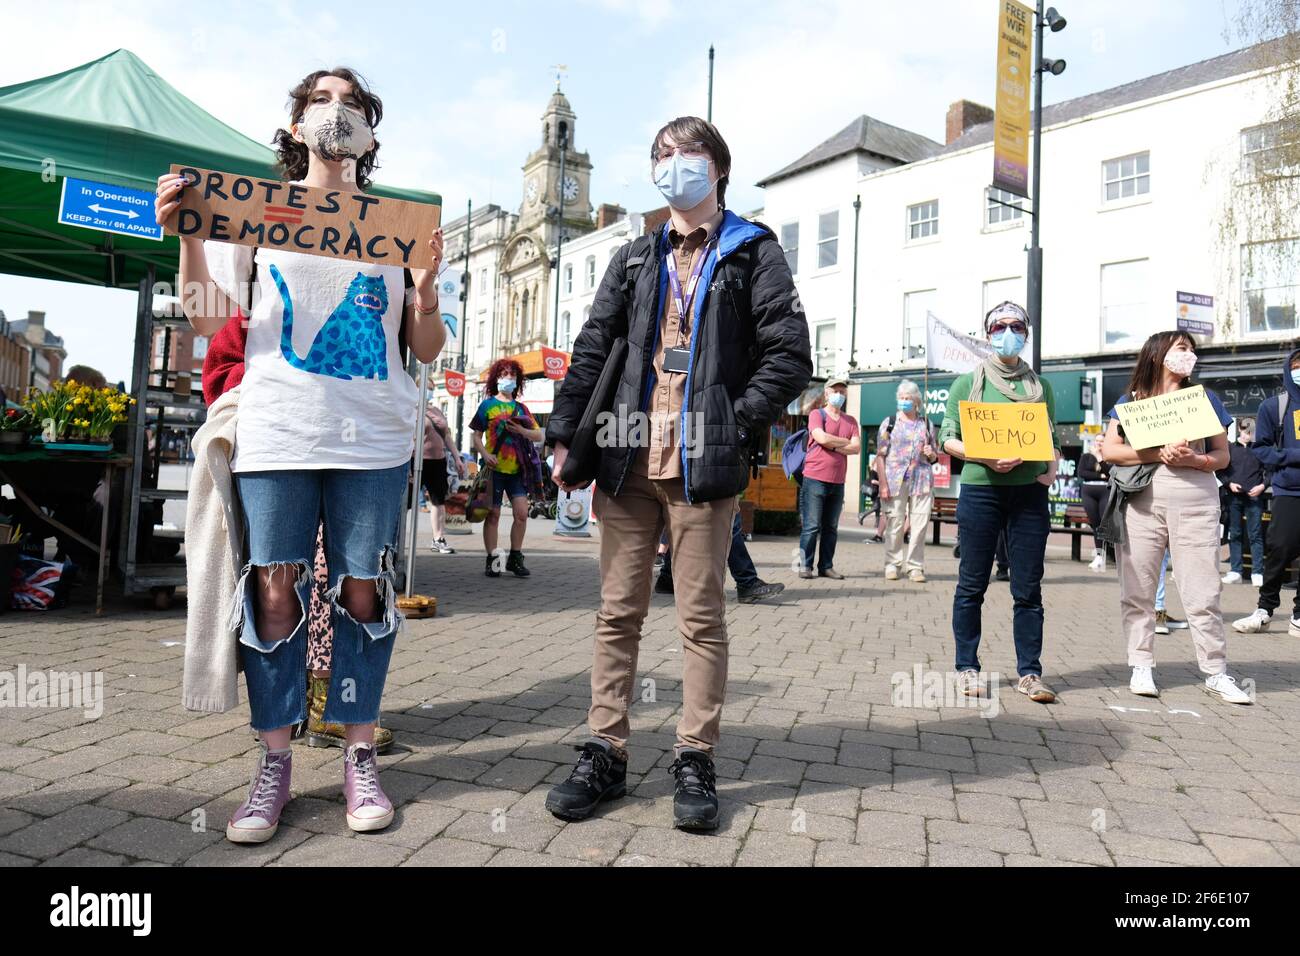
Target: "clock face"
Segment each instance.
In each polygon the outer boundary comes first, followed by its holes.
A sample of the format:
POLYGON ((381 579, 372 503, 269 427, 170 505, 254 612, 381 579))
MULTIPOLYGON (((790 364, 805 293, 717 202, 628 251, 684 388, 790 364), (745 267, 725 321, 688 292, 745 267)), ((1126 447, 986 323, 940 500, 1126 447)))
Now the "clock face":
POLYGON ((571 177, 566 176, 563 185, 563 194, 566 201, 573 201, 578 197, 579 191, 579 186, 577 180, 571 177))
POLYGON ((526 195, 527 201, 531 204, 536 204, 538 197, 538 188, 536 180, 529 180, 526 187, 526 195))

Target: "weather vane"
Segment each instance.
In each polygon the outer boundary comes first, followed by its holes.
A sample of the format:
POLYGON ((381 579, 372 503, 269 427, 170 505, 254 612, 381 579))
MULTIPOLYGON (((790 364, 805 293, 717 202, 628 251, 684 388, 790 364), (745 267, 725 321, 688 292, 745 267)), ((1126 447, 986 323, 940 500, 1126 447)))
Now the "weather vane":
POLYGON ((556 71, 557 92, 560 91, 562 75, 567 73, 567 65, 563 64, 556 64, 550 67, 556 71))

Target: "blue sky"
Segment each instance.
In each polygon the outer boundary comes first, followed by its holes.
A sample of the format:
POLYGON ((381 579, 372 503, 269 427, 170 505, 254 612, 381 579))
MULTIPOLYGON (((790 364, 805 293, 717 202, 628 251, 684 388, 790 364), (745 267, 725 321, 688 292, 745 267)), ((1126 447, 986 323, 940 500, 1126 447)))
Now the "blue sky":
MULTIPOLYGON (((304 74, 325 65, 347 64, 360 70, 385 102, 379 180, 442 192, 448 217, 461 214, 467 198, 517 208, 522 192, 521 163, 541 139, 540 117, 555 82, 555 64, 568 66, 562 83, 577 115, 574 138, 593 161, 592 199, 641 210, 660 205, 646 168, 649 139, 666 118, 707 109, 707 47, 717 47, 714 118, 733 150, 734 168, 727 203, 742 212, 763 205, 754 182, 796 158, 864 113, 942 141, 945 107, 961 97, 992 104, 997 0, 932 0, 927 5, 865 0, 683 3, 679 0, 558 0, 545 4, 483 0, 477 4, 357 2, 60 2, 52 0, 10 8, 5 19, 12 42, 0 60, 0 86, 57 72, 121 47, 130 48, 177 88, 220 119, 265 143, 283 119, 286 91, 304 74)), ((1053 0, 1070 25, 1047 40, 1045 53, 1068 60, 1068 69, 1043 87, 1048 104, 1224 53, 1243 44, 1227 36, 1238 0, 1053 0)), ((50 329, 66 338, 70 361, 97 364, 113 379, 129 377, 134 295, 0 276, 0 307, 13 319, 44 308, 50 329)))

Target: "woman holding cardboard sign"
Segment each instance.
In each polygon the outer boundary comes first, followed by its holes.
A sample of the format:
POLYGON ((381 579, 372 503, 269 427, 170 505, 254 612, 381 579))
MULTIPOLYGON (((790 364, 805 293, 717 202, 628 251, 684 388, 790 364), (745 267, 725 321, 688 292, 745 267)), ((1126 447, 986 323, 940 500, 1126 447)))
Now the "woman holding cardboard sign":
MULTIPOLYGON (((1191 385, 1190 376, 1197 360, 1192 336, 1178 330, 1152 335, 1140 351, 1128 390, 1111 410, 1103 445, 1104 458, 1112 464, 1112 493, 1102 525, 1103 535, 1115 545, 1119 572, 1122 621, 1128 643, 1128 662, 1132 669, 1130 691, 1138 696, 1159 697, 1153 676, 1156 623, 1154 599, 1167 547, 1171 552, 1201 671, 1206 675, 1205 690, 1228 703, 1251 704, 1251 699, 1227 673, 1225 628, 1219 604, 1221 585, 1218 568, 1220 505, 1215 471, 1229 464, 1226 430, 1204 439, 1184 440, 1138 449, 1129 444, 1117 410, 1120 405, 1174 393, 1191 385)), ((1232 420, 1217 397, 1207 390, 1205 395, 1224 430, 1232 420)))
MULTIPOLYGON (((990 578, 1000 533, 1006 532, 1014 606, 1013 629, 1018 675, 1017 690, 1036 702, 1052 703, 1057 696, 1042 680, 1041 652, 1044 614, 1040 592, 1045 548, 1050 529, 1048 487, 1055 481, 1058 464, 1054 427, 1054 396, 1051 388, 1019 357, 1028 337, 1028 318, 1022 306, 1005 301, 988 312, 983 327, 994 354, 972 372, 961 375, 952 383, 939 439, 945 451, 964 460, 957 516, 961 546, 959 576, 953 603, 953 625, 960 690, 968 696, 983 696, 986 691, 980 679, 981 608, 990 578), (969 403, 1043 403, 1050 432, 1041 438, 1047 460, 1025 460, 1021 457, 982 458, 969 456, 963 436, 962 404, 969 403)), ((1039 414, 1025 407, 1021 418, 1039 414)))
MULTIPOLYGON (((199 334, 214 335, 235 315, 248 314, 244 377, 223 400, 239 395, 230 470, 244 523, 247 562, 227 603, 255 728, 263 745, 248 797, 228 823, 227 838, 237 843, 261 843, 273 835, 290 792, 290 727, 304 719, 308 606, 318 525, 323 521, 334 635, 331 687, 322 719, 345 726, 344 785, 347 823, 355 831, 383 830, 394 818, 393 808, 379 784, 373 733, 400 616, 396 605, 394 559, 397 531, 418 415, 416 386, 404 369, 401 339, 423 363, 434 361, 445 340, 435 283, 444 244, 438 229, 428 239, 433 268, 416 270, 270 249, 181 238, 181 279, 187 316, 199 334)), ((283 176, 290 183, 349 193, 366 190, 378 149, 373 133, 383 106, 350 69, 313 72, 290 92, 290 124, 275 137, 283 176)), ((185 703, 193 709, 221 710, 230 705, 225 682, 233 684, 233 664, 226 664, 225 633, 191 630, 187 639, 185 703)), ((156 212, 160 223, 174 218, 185 181, 174 175, 159 178, 156 212)))

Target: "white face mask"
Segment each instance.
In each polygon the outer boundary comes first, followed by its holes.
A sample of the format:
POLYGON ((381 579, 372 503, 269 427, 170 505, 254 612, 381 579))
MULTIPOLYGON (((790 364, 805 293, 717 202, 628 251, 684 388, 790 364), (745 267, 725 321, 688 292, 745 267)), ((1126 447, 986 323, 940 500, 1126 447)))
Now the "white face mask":
POLYGON ((1197 361, 1197 356, 1194 352, 1169 350, 1165 355, 1164 364, 1167 369, 1174 374, 1184 378, 1191 375, 1197 361))
POLYGON ((323 159, 336 162, 346 159, 360 159, 374 144, 373 132, 363 113, 344 106, 340 101, 312 105, 307 109, 299 126, 299 130, 307 147, 323 159))

